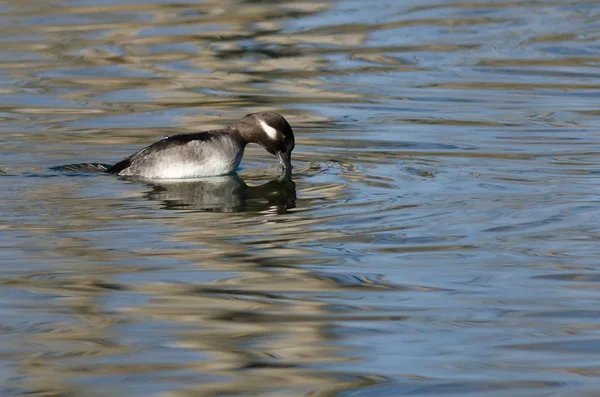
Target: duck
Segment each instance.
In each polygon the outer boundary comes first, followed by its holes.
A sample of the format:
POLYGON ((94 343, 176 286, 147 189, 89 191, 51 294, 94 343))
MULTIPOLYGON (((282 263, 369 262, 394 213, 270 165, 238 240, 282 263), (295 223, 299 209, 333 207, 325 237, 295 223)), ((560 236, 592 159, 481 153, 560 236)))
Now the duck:
POLYGON ((232 174, 237 170, 242 159, 246 145, 252 142, 261 146, 269 153, 278 157, 284 174, 290 175, 292 170, 291 153, 295 146, 294 133, 288 121, 281 115, 275 112, 260 112, 248 114, 231 126, 221 129, 168 136, 140 150, 111 166, 105 166, 104 172, 112 174, 150 179, 181 179, 218 176, 232 174))

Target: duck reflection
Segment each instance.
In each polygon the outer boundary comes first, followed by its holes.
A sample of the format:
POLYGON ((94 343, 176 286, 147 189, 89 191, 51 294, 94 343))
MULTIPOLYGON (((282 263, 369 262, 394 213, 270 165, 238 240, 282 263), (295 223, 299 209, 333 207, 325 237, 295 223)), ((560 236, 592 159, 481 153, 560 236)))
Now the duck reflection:
POLYGON ((153 189, 144 196, 151 200, 163 201, 165 209, 178 210, 196 210, 218 212, 255 212, 275 209, 277 213, 284 213, 288 210, 295 207, 296 195, 296 187, 294 182, 287 177, 279 178, 257 186, 248 186, 238 175, 227 175, 229 176, 213 177, 182 181, 153 181, 147 184, 153 189))

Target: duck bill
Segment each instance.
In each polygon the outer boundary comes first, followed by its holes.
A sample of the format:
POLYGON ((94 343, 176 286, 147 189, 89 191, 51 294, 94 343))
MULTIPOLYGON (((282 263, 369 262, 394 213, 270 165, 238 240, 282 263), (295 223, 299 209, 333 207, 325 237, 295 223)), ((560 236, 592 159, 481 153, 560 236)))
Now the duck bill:
POLYGON ((285 152, 279 151, 281 152, 277 152, 277 156, 282 166, 284 171, 287 173, 291 172, 291 171, 293 167, 291 161, 291 151, 285 152))

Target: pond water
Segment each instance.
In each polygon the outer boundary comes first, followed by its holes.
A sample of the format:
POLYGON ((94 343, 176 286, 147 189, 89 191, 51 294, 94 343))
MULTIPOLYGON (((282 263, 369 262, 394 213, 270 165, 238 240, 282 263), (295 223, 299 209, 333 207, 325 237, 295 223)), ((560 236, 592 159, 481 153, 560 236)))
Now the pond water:
POLYGON ((5 0, 0 6, 0 395, 109 397, 114 396, 596 396, 600 386, 600 186, 600 1, 355 0, 321 1, 218 0, 5 0), (165 135, 199 131, 228 125, 249 112, 277 110, 291 122, 296 136, 293 182, 278 181, 278 161, 259 147, 249 147, 237 176, 149 184, 98 174, 55 172, 50 167, 77 162, 113 163, 165 135))

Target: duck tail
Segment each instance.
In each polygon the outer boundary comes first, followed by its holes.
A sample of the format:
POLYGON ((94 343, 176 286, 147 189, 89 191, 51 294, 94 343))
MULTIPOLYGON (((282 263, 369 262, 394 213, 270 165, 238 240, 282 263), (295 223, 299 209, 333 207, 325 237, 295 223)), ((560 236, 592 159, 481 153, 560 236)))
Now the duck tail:
POLYGON ((70 164, 53 167, 49 168, 54 171, 65 172, 80 172, 87 173, 100 172, 105 173, 112 166, 111 164, 97 163, 78 163, 76 164, 70 164))

